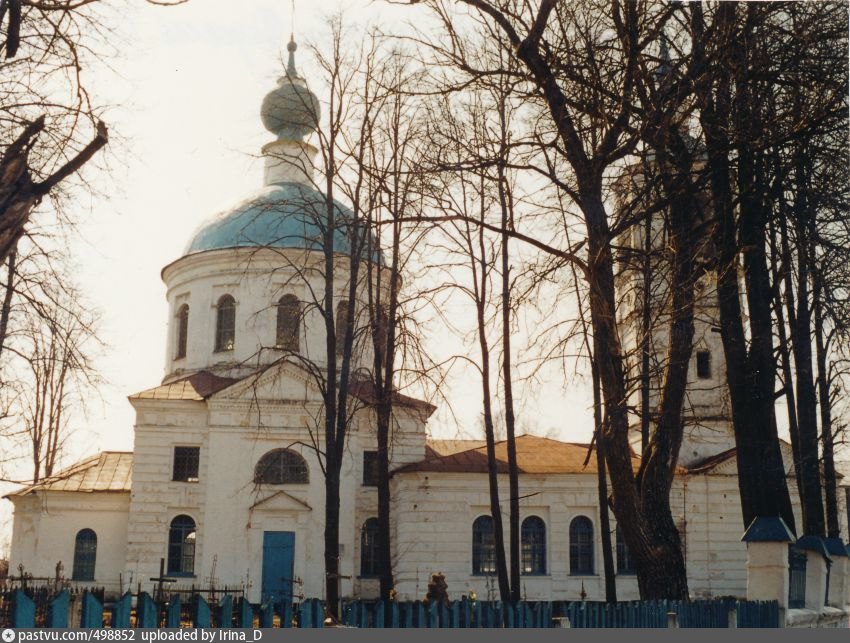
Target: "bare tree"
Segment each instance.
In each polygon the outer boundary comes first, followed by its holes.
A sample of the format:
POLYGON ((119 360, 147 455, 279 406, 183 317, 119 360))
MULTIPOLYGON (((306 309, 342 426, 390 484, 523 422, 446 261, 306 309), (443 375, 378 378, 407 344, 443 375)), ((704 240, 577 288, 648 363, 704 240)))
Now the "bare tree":
POLYGON ((13 357, 6 359, 3 370, 3 394, 8 414, 2 436, 11 444, 10 452, 30 463, 29 472, 24 478, 33 483, 52 476, 73 433, 75 413, 85 412, 86 400, 100 379, 91 358, 98 345, 96 334, 96 319, 81 308, 78 293, 68 291, 47 306, 46 314, 34 313, 31 308, 22 307, 22 319, 14 319, 15 333, 9 338, 6 349, 13 357))

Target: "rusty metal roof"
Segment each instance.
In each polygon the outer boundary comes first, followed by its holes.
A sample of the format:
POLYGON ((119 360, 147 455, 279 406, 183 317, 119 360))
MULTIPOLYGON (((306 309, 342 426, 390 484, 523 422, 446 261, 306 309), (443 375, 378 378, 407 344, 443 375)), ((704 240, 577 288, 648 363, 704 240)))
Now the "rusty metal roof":
MULTIPOLYGON (((595 453, 588 459, 588 452, 591 447, 587 444, 562 442, 556 440, 529 435, 517 436, 516 443, 519 473, 537 474, 597 473, 595 453)), ((428 459, 402 467, 394 473, 399 473, 415 471, 453 473, 487 473, 487 448, 483 446, 452 454, 428 459)), ((498 473, 508 473, 507 452, 507 442, 501 440, 495 446, 498 473)), ((637 472, 640 461, 639 456, 632 456, 633 468, 637 472)))
POLYGON ((432 439, 428 438, 425 448, 426 455, 426 459, 431 459, 443 456, 451 455, 459 452, 486 446, 486 441, 482 440, 468 440, 454 439, 450 440, 438 439, 432 439))
POLYGON ((131 479, 133 456, 132 452, 123 452, 107 451, 88 458, 34 484, 13 492, 4 497, 20 496, 39 491, 60 491, 89 493, 94 492, 129 492, 131 487, 131 479))
POLYGON ((206 371, 200 371, 174 381, 131 395, 129 399, 178 400, 202 401, 241 380, 237 378, 227 378, 218 376, 206 371))
MULTIPOLYGON (((371 381, 365 380, 358 380, 352 379, 349 384, 349 390, 350 394, 368 405, 373 405, 377 404, 377 397, 375 393, 374 385, 371 381)), ((405 395, 397 391, 393 391, 392 396, 393 405, 404 406, 417 409, 424 412, 429 416, 436 410, 435 406, 429 402, 405 395)))

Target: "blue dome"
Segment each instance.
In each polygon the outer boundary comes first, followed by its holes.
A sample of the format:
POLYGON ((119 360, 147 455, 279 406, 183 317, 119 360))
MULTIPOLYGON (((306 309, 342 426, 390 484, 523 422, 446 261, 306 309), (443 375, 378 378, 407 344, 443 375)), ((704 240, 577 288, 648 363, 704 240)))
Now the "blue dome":
MULTIPOLYGON (((210 221, 204 223, 193 236, 185 251, 185 255, 210 250, 243 247, 297 248, 322 251, 323 247, 323 223, 326 219, 326 198, 321 192, 299 183, 280 183, 266 186, 258 193, 235 207, 220 214, 210 221)), ((352 211, 334 200, 336 227, 334 235, 334 252, 347 254, 351 251, 347 225, 352 219, 352 211)))

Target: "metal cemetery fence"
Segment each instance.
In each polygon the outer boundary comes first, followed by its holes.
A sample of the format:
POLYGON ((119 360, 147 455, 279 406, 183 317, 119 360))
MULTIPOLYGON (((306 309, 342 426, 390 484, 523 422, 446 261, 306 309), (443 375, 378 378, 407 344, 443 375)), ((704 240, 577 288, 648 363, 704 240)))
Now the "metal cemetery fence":
MULTIPOLYGON (((597 628, 606 627, 663 628, 673 626, 686 628, 729 627, 779 627, 779 603, 720 599, 708 601, 635 601, 622 603, 545 601, 510 604, 497 601, 475 601, 464 599, 443 604, 419 602, 355 601, 343 603, 341 625, 362 628, 547 628, 558 627, 597 628)), ((200 594, 194 594, 187 600, 175 593, 166 600, 156 601, 148 593, 126 594, 112 604, 106 604, 90 591, 74 597, 66 589, 46 600, 32 590, 16 589, 0 594, 0 627, 138 627, 151 628, 174 627, 277 627, 320 628, 325 626, 325 612, 322 600, 309 599, 297 604, 253 603, 227 594, 210 603, 200 594)))

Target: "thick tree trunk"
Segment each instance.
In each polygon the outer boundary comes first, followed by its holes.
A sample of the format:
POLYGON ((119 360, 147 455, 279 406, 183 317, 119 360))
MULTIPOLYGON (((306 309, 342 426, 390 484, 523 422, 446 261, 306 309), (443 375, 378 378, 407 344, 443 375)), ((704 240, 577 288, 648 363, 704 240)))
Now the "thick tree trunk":
MULTIPOLYGON (((697 91, 702 126, 705 133, 709 174, 715 222, 715 244, 719 256, 717 268, 721 339, 723 343, 736 444, 738 478, 744 528, 757 517, 781 516, 794 532, 794 519, 776 429, 773 405, 773 369, 771 343, 770 294, 764 259, 763 221, 754 216, 753 208, 742 207, 741 228, 741 246, 746 248, 744 267, 751 310, 752 352, 748 354, 741 307, 738 265, 738 242, 731 183, 729 124, 732 114, 730 75, 720 72, 715 86, 700 84, 697 91), (762 226, 759 240, 759 222, 762 226)), ((736 50, 736 3, 729 2, 719 5, 715 30, 719 50, 726 51, 731 59, 741 58, 736 50)), ((697 43, 704 37, 701 8, 695 4, 692 26, 697 43)), ((693 53, 699 65, 704 54, 698 46, 693 53)))
POLYGON ((813 290, 815 325, 814 329, 818 372, 818 387, 821 424, 821 437, 823 456, 824 489, 826 516, 826 536, 830 538, 840 538, 837 484, 834 457, 834 446, 829 379, 829 367, 827 357, 827 344, 824 337, 826 332, 822 310, 822 284, 819 272, 816 269, 813 273, 813 290))
POLYGON ((651 362, 652 282, 652 216, 647 216, 644 225, 644 251, 642 271, 641 326, 640 346, 641 350, 640 381, 641 402, 640 409, 641 435, 641 453, 646 453, 649 443, 651 419, 651 413, 650 390, 651 386, 650 367, 651 362))
MULTIPOLYGON (((614 511, 628 547, 635 560, 641 597, 645 599, 675 598, 684 599, 688 596, 687 577, 680 544, 671 515, 664 519, 665 510, 669 514, 669 498, 663 497, 669 485, 665 479, 657 483, 647 479, 642 486, 643 498, 639 493, 632 467, 631 450, 628 441, 628 420, 625 390, 625 375, 620 338, 616 325, 613 267, 607 220, 600 195, 586 195, 581 204, 588 230, 590 304, 594 333, 594 354, 598 364, 608 422, 604 434, 606 458, 613 491, 614 511), (648 516, 651 512, 655 522, 648 516)), ((675 440, 660 446, 672 447, 675 440)), ((662 461, 659 466, 671 465, 669 461, 662 461)))
POLYGON ((595 437, 596 449, 597 481, 597 498, 600 515, 600 527, 603 557, 603 566, 606 602, 611 603, 617 603, 616 577, 612 549, 608 496, 607 477, 605 459, 603 417, 599 373, 595 358, 591 356, 592 384, 593 388, 595 437))
POLYGON ((332 461, 334 459, 329 453, 326 459, 325 484, 325 518, 324 541, 324 554, 326 585, 326 601, 327 609, 334 618, 338 618, 339 614, 340 582, 339 564, 340 494, 340 470, 338 464, 332 461))
POLYGON ((794 470, 798 491, 802 489, 799 444, 799 430, 797 420, 796 400, 791 362, 790 346, 787 336, 785 315, 783 309, 787 304, 789 321, 794 325, 793 285, 790 272, 792 263, 787 241, 787 228, 782 200, 780 202, 779 222, 781 227, 780 238, 781 255, 776 246, 776 233, 773 219, 770 220, 771 254, 772 274, 774 285, 773 306, 777 321, 777 328, 779 339, 779 351, 784 393, 789 425, 789 432, 794 462, 794 470), (784 303, 781 289, 779 287, 780 280, 784 282, 785 290, 784 303))
POLYGON ((795 172, 796 192, 794 202, 794 217, 797 246, 797 307, 794 324, 790 337, 795 359, 797 394, 797 408, 801 473, 800 478, 801 487, 800 491, 804 534, 824 537, 826 533, 818 449, 817 402, 812 361, 811 310, 809 294, 811 251, 808 220, 810 215, 807 196, 806 171, 802 157, 802 151, 798 149, 795 154, 795 172))
MULTIPOLYGON (((513 227, 509 199, 507 192, 504 162, 505 146, 508 137, 505 129, 504 114, 502 113, 502 156, 499 163, 498 187, 501 213, 502 238, 501 253, 501 306, 502 318, 503 384, 509 483, 509 551, 510 587, 511 601, 519 602, 521 598, 521 569, 519 487, 519 477, 516 446, 515 416, 513 394, 511 343, 511 301, 509 239, 508 230, 513 227)), ((503 102, 499 108, 504 109, 503 102)))
POLYGON ((378 523, 377 546, 378 567, 380 587, 380 596, 382 600, 389 600, 391 591, 394 587, 391 552, 390 503, 389 474, 389 428, 391 420, 391 415, 388 408, 378 409, 377 431, 378 435, 378 523))

